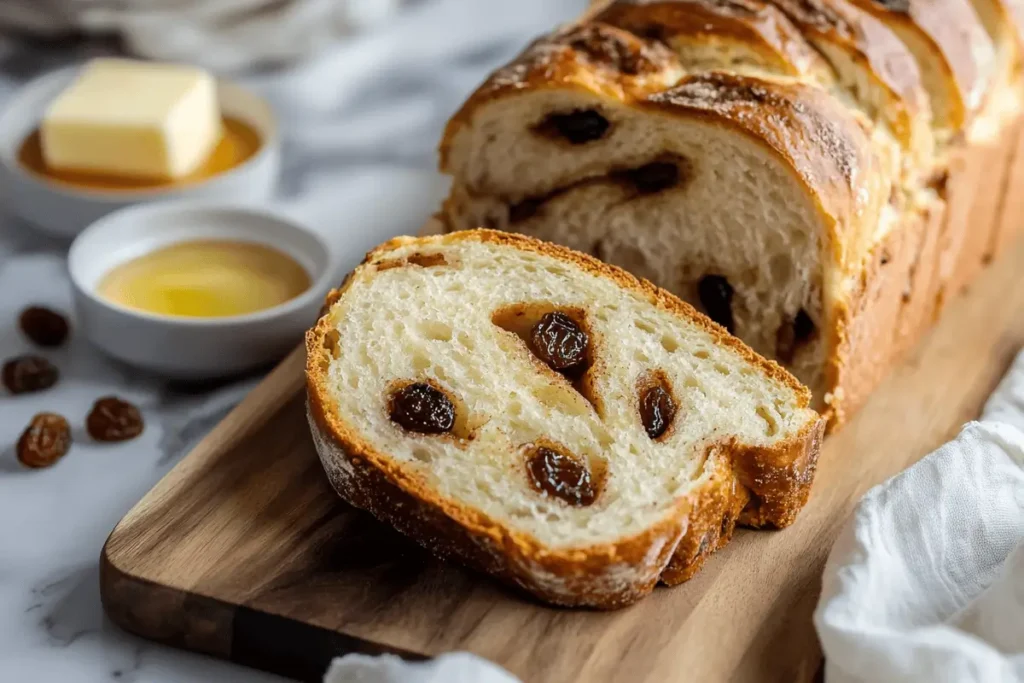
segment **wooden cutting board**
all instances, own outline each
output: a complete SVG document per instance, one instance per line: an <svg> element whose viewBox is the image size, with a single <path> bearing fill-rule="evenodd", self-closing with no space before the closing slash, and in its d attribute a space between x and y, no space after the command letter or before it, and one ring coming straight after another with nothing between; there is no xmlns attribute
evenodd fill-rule
<svg viewBox="0 0 1024 683"><path fill-rule="evenodd" d="M967 294L950 303L937 327L895 371L847 427L826 441L812 498L793 528L778 532L743 531L690 582L674 589L662 588L632 608L608 613L563 610L540 605L477 574L441 562L366 515L340 502L326 483L307 432L302 393L303 356L297 350L120 522L107 541L100 564L103 605L116 624L143 637L305 680L318 680L331 657L345 652L396 652L413 657L467 649L501 664L529 683L579 681L799 681L813 678L821 659L811 620L826 554L857 499L870 487L897 472L954 435L961 424L975 416L1024 340L1024 246L1010 251L976 280Z"/></svg>

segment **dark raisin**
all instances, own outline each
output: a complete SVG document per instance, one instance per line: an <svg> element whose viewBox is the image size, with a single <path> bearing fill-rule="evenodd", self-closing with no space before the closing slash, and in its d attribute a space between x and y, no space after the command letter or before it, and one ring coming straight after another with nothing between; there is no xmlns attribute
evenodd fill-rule
<svg viewBox="0 0 1024 683"><path fill-rule="evenodd" d="M603 115L593 110L579 110L566 114L550 114L538 128L543 131L549 131L563 138L573 145L582 145L602 138L610 128L610 123Z"/></svg>
<svg viewBox="0 0 1024 683"><path fill-rule="evenodd" d="M143 432L144 424L140 411L132 404L115 397L111 396L101 398L96 401L86 420L87 431L96 441L115 442L133 439Z"/></svg>
<svg viewBox="0 0 1024 683"><path fill-rule="evenodd" d="M724 327L730 334L734 332L734 324L732 308L733 289L725 277L718 275L707 275L701 279L698 285L698 292L701 303L705 311L710 318Z"/></svg>
<svg viewBox="0 0 1024 683"><path fill-rule="evenodd" d="M35 415L17 442L16 453L18 460L24 465L31 468L40 468L49 467L66 454L69 449L71 441L70 427L68 421L60 415L52 413L40 413Z"/></svg>
<svg viewBox="0 0 1024 683"><path fill-rule="evenodd" d="M542 200L533 198L528 198L514 204L509 207L509 222L513 224L521 222L529 219L536 215L542 204Z"/></svg>
<svg viewBox="0 0 1024 683"><path fill-rule="evenodd" d="M580 369L586 361L589 348L589 336L573 319L561 312L552 312L544 315L533 328L530 337L532 349L536 355L553 369L562 372L570 372Z"/></svg>
<svg viewBox="0 0 1024 683"><path fill-rule="evenodd" d="M636 191L642 194L653 194L672 187L678 184L680 177L680 170L678 164L671 162L653 162L634 169L618 172L614 175L632 185Z"/></svg>
<svg viewBox="0 0 1024 683"><path fill-rule="evenodd" d="M641 392L639 408L642 422L649 437L654 440L663 435L671 423L676 413L676 405L668 389L660 383L656 383L647 387Z"/></svg>
<svg viewBox="0 0 1024 683"><path fill-rule="evenodd" d="M796 351L799 345L807 341L815 332L815 325L804 309L800 309L791 324L782 324L777 333L777 342L776 355L777 359L786 364L791 363L794 359Z"/></svg>
<svg viewBox="0 0 1024 683"><path fill-rule="evenodd" d="M2 371L3 383L12 394L19 394L40 391L52 387L57 381L59 377L59 370L46 359L38 356L22 356L8 360L4 365Z"/></svg>
<svg viewBox="0 0 1024 683"><path fill-rule="evenodd" d="M33 306L25 309L19 316L19 324L24 334L37 345L44 347L55 347L64 343L68 336L69 330L68 322L61 314L44 307Z"/></svg>
<svg viewBox="0 0 1024 683"><path fill-rule="evenodd" d="M393 393L390 401L389 414L391 419L408 431L429 434L440 434L450 432L454 426L455 410L452 402L445 393L426 383L415 383L407 385Z"/></svg>
<svg viewBox="0 0 1024 683"><path fill-rule="evenodd" d="M586 506L592 504L596 498L597 492L592 482L589 470L575 458L553 449L541 446L536 448L532 453L527 464L532 483L537 490L548 495L556 497L574 506Z"/></svg>
<svg viewBox="0 0 1024 683"><path fill-rule="evenodd" d="M813 335L815 328L813 321L803 308L800 310L794 320L794 330L796 341L799 342L805 341Z"/></svg>

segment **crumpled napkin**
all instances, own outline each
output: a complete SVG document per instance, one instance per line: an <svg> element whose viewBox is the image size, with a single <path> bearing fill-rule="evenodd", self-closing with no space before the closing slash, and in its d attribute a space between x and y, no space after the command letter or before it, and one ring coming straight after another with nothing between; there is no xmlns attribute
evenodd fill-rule
<svg viewBox="0 0 1024 683"><path fill-rule="evenodd" d="M351 654L334 660L323 683L519 683L518 679L500 667L470 653L457 652L443 655L431 661L411 663L393 655L374 657L357 654Z"/></svg>
<svg viewBox="0 0 1024 683"><path fill-rule="evenodd" d="M1021 353L987 404L979 421L967 424L956 438L899 475L868 492L836 541L824 571L822 594L814 618L826 657L826 683L895 681L1007 683L1024 681L1024 357Z"/></svg>

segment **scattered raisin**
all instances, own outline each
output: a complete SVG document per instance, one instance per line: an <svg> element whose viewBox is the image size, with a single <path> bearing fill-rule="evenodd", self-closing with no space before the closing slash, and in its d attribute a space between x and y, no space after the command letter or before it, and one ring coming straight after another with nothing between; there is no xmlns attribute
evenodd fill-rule
<svg viewBox="0 0 1024 683"><path fill-rule="evenodd" d="M133 405L116 397L111 396L101 398L96 401L86 420L87 431L96 441L115 442L133 439L143 432L144 424L140 411Z"/></svg>
<svg viewBox="0 0 1024 683"><path fill-rule="evenodd" d="M610 122L602 115L594 110L579 110L566 114L551 114L538 126L537 130L551 136L559 136L574 145L582 145L602 138L610 128Z"/></svg>
<svg viewBox="0 0 1024 683"><path fill-rule="evenodd" d="M536 448L528 460L528 470L534 487L541 492L559 498L573 506L586 506L592 504L596 498L597 492L592 483L589 470L574 458L551 448L541 446Z"/></svg>
<svg viewBox="0 0 1024 683"><path fill-rule="evenodd" d="M394 392L390 400L389 413L391 419L407 430L427 434L440 434L450 432L454 426L455 410L451 401L445 393L426 383L411 383Z"/></svg>
<svg viewBox="0 0 1024 683"><path fill-rule="evenodd" d="M671 162L653 162L637 168L613 173L615 177L630 184L641 194L653 194L667 189L677 185L680 179L680 170L678 164Z"/></svg>
<svg viewBox="0 0 1024 683"><path fill-rule="evenodd" d="M676 411L676 406L671 394L665 386L659 382L646 387L641 393L639 409L642 421L648 436L652 439L656 439L664 434L674 418Z"/></svg>
<svg viewBox="0 0 1024 683"><path fill-rule="evenodd" d="M586 361L589 347L589 336L574 320L565 314L557 311L545 314L532 329L530 339L534 353L554 370L564 372L569 372L580 369Z"/></svg>
<svg viewBox="0 0 1024 683"><path fill-rule="evenodd" d="M70 427L68 421L60 415L53 413L40 413L35 415L17 442L16 453L18 460L24 465L31 468L40 468L49 467L66 454L69 449L71 441Z"/></svg>
<svg viewBox="0 0 1024 683"><path fill-rule="evenodd" d="M707 275L701 279L698 285L698 293L702 306L710 318L724 327L730 334L734 333L734 324L732 308L733 289L725 277L718 275Z"/></svg>
<svg viewBox="0 0 1024 683"><path fill-rule="evenodd" d="M69 332L69 326L67 320L60 314L48 308L36 306L32 306L23 310L19 317L19 324L24 334L37 345L44 347L53 347L60 346L67 339Z"/></svg>
<svg viewBox="0 0 1024 683"><path fill-rule="evenodd" d="M2 371L3 383L12 394L19 394L40 391L52 387L57 381L59 377L59 370L45 358L37 356L25 355L8 360L4 365Z"/></svg>

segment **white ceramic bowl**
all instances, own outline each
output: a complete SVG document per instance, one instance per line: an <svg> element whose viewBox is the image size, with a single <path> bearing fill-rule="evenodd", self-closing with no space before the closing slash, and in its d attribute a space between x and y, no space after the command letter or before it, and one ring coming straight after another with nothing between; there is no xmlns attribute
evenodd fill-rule
<svg viewBox="0 0 1024 683"><path fill-rule="evenodd" d="M280 166L280 143L275 117L269 105L256 94L228 82L218 81L218 93L223 114L249 124L259 135L262 145L255 155L236 167L203 181L178 187L149 190L107 190L79 188L50 181L22 167L18 160L19 150L24 141L39 125L46 108L75 77L80 67L68 67L40 77L22 88L0 115L0 187L6 207L44 232L60 237L74 237L87 226L110 212L135 204L167 199L197 199L239 204L260 202L270 197L276 185Z"/></svg>
<svg viewBox="0 0 1024 683"><path fill-rule="evenodd" d="M277 214L250 208L216 206L186 202L169 202L130 207L111 214L85 229L69 248L68 264L73 290L77 329L104 352L129 364L173 379L196 380L234 375L279 359L301 342L303 331L314 323L326 292L335 282L336 260L328 244L313 232ZM103 276L119 264L164 246L199 239L231 240L262 243L288 254L306 269L312 281L310 288L295 298L274 307L246 315L214 318L194 318L154 314L129 308L100 297L96 291Z"/></svg>

